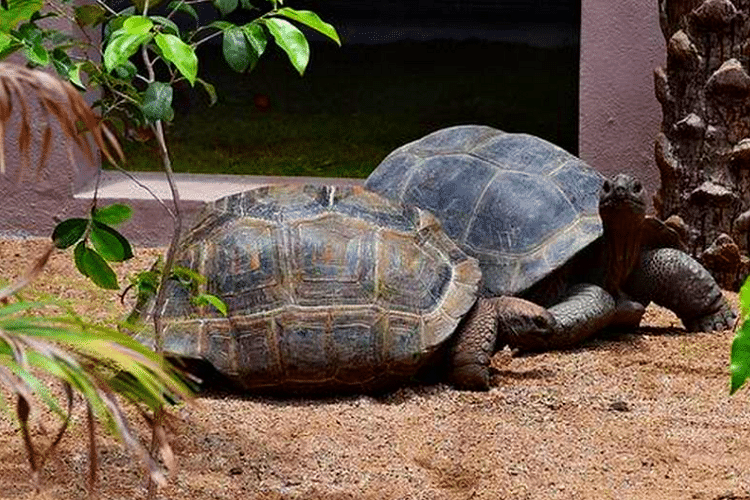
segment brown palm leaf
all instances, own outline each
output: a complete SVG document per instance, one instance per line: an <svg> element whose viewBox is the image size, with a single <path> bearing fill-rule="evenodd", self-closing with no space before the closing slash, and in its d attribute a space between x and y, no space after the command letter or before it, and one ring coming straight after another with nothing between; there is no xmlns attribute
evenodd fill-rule
<svg viewBox="0 0 750 500"><path fill-rule="evenodd" d="M32 140L32 124L36 114L51 116L57 121L66 139L76 145L90 163L95 165L95 159L89 139L90 136L98 148L110 163L116 164L115 156L123 162L124 155L115 137L101 122L98 116L92 111L79 92L70 84L42 71L28 69L19 65L8 63L0 63L0 143L4 144L8 125L13 116L14 104L18 105L20 123L18 141L18 146L22 156L24 170L30 170L30 148ZM51 148L52 130L49 122L44 119L45 125L42 134L42 149L40 153L38 171L44 168ZM5 153L4 146L0 148L0 175L5 173ZM30 94L37 102L30 102Z"/></svg>

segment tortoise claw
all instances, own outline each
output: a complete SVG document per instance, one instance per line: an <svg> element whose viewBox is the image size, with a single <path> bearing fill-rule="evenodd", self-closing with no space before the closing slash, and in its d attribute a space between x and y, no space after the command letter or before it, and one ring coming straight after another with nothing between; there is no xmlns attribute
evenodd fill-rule
<svg viewBox="0 0 750 500"><path fill-rule="evenodd" d="M698 318L692 320L684 321L687 330L693 332L713 332L733 329L736 319L736 314L732 309L727 306L723 306L718 312Z"/></svg>

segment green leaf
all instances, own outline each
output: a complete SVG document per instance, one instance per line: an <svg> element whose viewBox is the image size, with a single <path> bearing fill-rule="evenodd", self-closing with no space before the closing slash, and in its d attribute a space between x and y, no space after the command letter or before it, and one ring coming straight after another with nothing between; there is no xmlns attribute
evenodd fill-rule
<svg viewBox="0 0 750 500"><path fill-rule="evenodd" d="M101 6L94 4L86 5L75 7L74 14L75 19L79 26L85 27L86 26L95 26L102 23L106 18L107 11Z"/></svg>
<svg viewBox="0 0 750 500"><path fill-rule="evenodd" d="M289 22L282 19L274 18L266 18L264 21L275 41L287 54L290 61L300 75L303 75L309 61L310 53L309 45L303 33Z"/></svg>
<svg viewBox="0 0 750 500"><path fill-rule="evenodd" d="M252 10L257 9L249 0L240 0L240 4L243 9L248 10Z"/></svg>
<svg viewBox="0 0 750 500"><path fill-rule="evenodd" d="M64 249L71 246L80 240L85 232L89 222L89 219L76 218L72 218L63 221L58 224L53 231L52 236L53 243L57 248Z"/></svg>
<svg viewBox="0 0 750 500"><path fill-rule="evenodd" d="M284 7L274 12L275 15L281 15L305 25L317 31L333 40L340 46L341 44L338 34L333 26L321 20L317 14L311 11L303 10L296 10L289 7Z"/></svg>
<svg viewBox="0 0 750 500"><path fill-rule="evenodd" d="M12 45L18 45L13 37L4 33L0 32L0 59L4 59L6 56L6 51L10 50Z"/></svg>
<svg viewBox="0 0 750 500"><path fill-rule="evenodd" d="M114 72L117 77L128 81L132 80L135 76L137 72L137 67L131 60L127 60L115 68Z"/></svg>
<svg viewBox="0 0 750 500"><path fill-rule="evenodd" d="M197 77L196 81L201 84L203 88L208 95L210 100L209 105L212 106L217 102L218 98L217 93L213 85Z"/></svg>
<svg viewBox="0 0 750 500"><path fill-rule="evenodd" d="M253 22L245 25L242 28L246 38L250 45L250 61L249 70L253 69L264 52L266 48L268 40L267 32L257 23Z"/></svg>
<svg viewBox="0 0 750 500"><path fill-rule="evenodd" d="M109 225L116 225L124 222L130 219L132 215L132 210L128 205L120 204L113 204L102 208L96 208L93 214L93 219L101 223Z"/></svg>
<svg viewBox="0 0 750 500"><path fill-rule="evenodd" d="M237 9L238 5L239 5L238 0L214 0L214 4L220 11L223 17Z"/></svg>
<svg viewBox="0 0 750 500"><path fill-rule="evenodd" d="M236 27L236 25L227 21L223 21L220 20L212 22L207 26L210 27L216 28L222 31L225 31L231 28Z"/></svg>
<svg viewBox="0 0 750 500"><path fill-rule="evenodd" d="M123 31L119 30L113 34L111 40L107 45L104 54L104 64L107 71L111 71L115 68L125 63L133 55L143 43L147 43L152 37L151 33L143 34L129 34Z"/></svg>
<svg viewBox="0 0 750 500"><path fill-rule="evenodd" d="M183 266L175 265L172 270L170 278L179 281L183 285L196 287L197 285L205 282L206 278L196 271L192 269Z"/></svg>
<svg viewBox="0 0 750 500"><path fill-rule="evenodd" d="M150 270L148 271L140 271L131 281L132 284L137 287L139 294L143 293L152 296L156 295L158 289L160 272Z"/></svg>
<svg viewBox="0 0 750 500"><path fill-rule="evenodd" d="M168 8L173 11L183 12L189 15L197 22L199 19L197 12L192 6L188 4L183 0L173 1L168 4Z"/></svg>
<svg viewBox="0 0 750 500"><path fill-rule="evenodd" d="M224 31L223 38L223 53L226 61L233 70L241 73L245 71L252 62L251 47L245 36L243 28L234 26Z"/></svg>
<svg viewBox="0 0 750 500"><path fill-rule="evenodd" d="M741 288L739 294L741 313L742 318L745 319L750 313L750 277L748 277Z"/></svg>
<svg viewBox="0 0 750 500"><path fill-rule="evenodd" d="M33 23L28 22L19 26L18 33L19 38L22 38L24 43L28 45L33 45L41 43L43 40L43 33L41 29Z"/></svg>
<svg viewBox="0 0 750 500"><path fill-rule="evenodd" d="M66 79L69 79L69 75L74 66L73 62L64 50L58 47L52 51L52 62L55 69L60 76Z"/></svg>
<svg viewBox="0 0 750 500"><path fill-rule="evenodd" d="M155 35L155 42L162 52L163 57L174 64L183 76L193 85L197 76L198 60L194 48L184 42L176 36L169 34L160 34Z"/></svg>
<svg viewBox="0 0 750 500"><path fill-rule="evenodd" d="M2 386L13 394L36 398L64 420L67 412L57 402L58 395L48 389L50 376L80 392L105 428L109 429L126 444L134 456L140 456L155 481L161 477L161 471L139 439L129 428L128 417L120 408L120 398L114 399L113 390L141 411L144 404L152 410L191 396L184 381L161 356L157 355L121 332L85 323L69 312L64 316L53 316L37 304L25 303L26 310L36 314L7 314L8 306L0 305L0 330L4 333L0 342L0 367L13 377L5 377ZM0 410L4 410L2 398L8 391L0 389Z"/></svg>
<svg viewBox="0 0 750 500"><path fill-rule="evenodd" d="M50 62L50 58L49 54L42 44L36 44L35 45L24 47L24 54L28 61L36 65L42 66L46 66Z"/></svg>
<svg viewBox="0 0 750 500"><path fill-rule="evenodd" d="M103 30L103 41L107 42L116 32L122 29L124 22L128 17L122 13L116 17L115 17L110 20L105 22Z"/></svg>
<svg viewBox="0 0 750 500"><path fill-rule="evenodd" d="M161 31L164 33L172 34L176 36L180 36L180 31L178 26L174 22L169 19L162 16L150 16L150 19L162 27Z"/></svg>
<svg viewBox="0 0 750 500"><path fill-rule="evenodd" d="M750 321L745 320L737 332L732 344L731 351L731 360L730 365L731 381L730 394L733 394L743 385L750 374Z"/></svg>
<svg viewBox="0 0 750 500"><path fill-rule="evenodd" d="M115 290L119 289L117 278L114 272L102 257L95 250L86 247L85 242L81 240L74 250L74 259L76 266L81 274L89 278L98 286L102 288Z"/></svg>
<svg viewBox="0 0 750 500"><path fill-rule="evenodd" d="M74 250L74 262L79 272L85 276L88 277L85 265L83 259L85 253L87 249L84 241L80 241L76 246Z"/></svg>
<svg viewBox="0 0 750 500"><path fill-rule="evenodd" d="M141 109L145 117L150 121L155 121L159 120L170 121L174 116L174 111L171 106L173 97L173 90L170 85L162 82L151 82L144 94L144 98Z"/></svg>
<svg viewBox="0 0 750 500"><path fill-rule="evenodd" d="M86 88L81 79L81 74L80 76L81 69L84 63L77 63L71 67L67 75L67 77L74 85L80 89L84 89Z"/></svg>
<svg viewBox="0 0 750 500"><path fill-rule="evenodd" d="M740 317L741 323L736 333L731 347L730 366L731 381L730 394L733 394L743 385L750 374L750 319L748 316L750 313L750 277L748 277L741 288L739 294L741 312Z"/></svg>
<svg viewBox="0 0 750 500"><path fill-rule="evenodd" d="M132 258L133 254L131 246L127 239L114 229L107 225L96 221L93 221L89 237L97 252L107 261L120 262Z"/></svg>
<svg viewBox="0 0 750 500"><path fill-rule="evenodd" d="M0 9L0 32L7 33L16 28L20 22L31 19L31 16L42 8L44 4L44 0L8 0L8 9Z"/></svg>
<svg viewBox="0 0 750 500"><path fill-rule="evenodd" d="M199 294L190 301L197 306L210 305L216 308L223 316L227 316L227 305L218 297L213 294Z"/></svg>
<svg viewBox="0 0 750 500"><path fill-rule="evenodd" d="M142 16L131 16L126 18L123 24L122 30L126 33L132 35L145 35L149 33L153 27L153 22L149 18Z"/></svg>

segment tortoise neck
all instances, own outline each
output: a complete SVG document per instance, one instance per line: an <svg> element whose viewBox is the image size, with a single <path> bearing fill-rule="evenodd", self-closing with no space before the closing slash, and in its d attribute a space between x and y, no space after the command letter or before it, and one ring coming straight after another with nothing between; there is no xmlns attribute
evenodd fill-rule
<svg viewBox="0 0 750 500"><path fill-rule="evenodd" d="M619 216L604 220L604 232L603 236L604 244L603 260L604 278L604 288L610 293L616 295L620 292L626 280L639 263L645 219L643 215L633 214L627 217Z"/></svg>

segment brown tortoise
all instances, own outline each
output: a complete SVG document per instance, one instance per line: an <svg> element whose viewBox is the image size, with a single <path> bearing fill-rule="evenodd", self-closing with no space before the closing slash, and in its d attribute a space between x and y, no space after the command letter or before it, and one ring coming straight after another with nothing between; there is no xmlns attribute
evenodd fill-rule
<svg viewBox="0 0 750 500"><path fill-rule="evenodd" d="M475 349L464 353L460 345L476 345L476 320L460 321L474 304L481 275L477 262L459 249L442 230L438 221L427 211L387 200L360 187L307 186L266 186L224 198L210 204L197 225L186 235L178 254L178 264L195 270L207 278L200 291L217 295L227 304L229 314L225 318L210 306L194 307L185 288L170 280L163 317L165 351L172 357L203 359L243 389L251 391L308 393L380 390L408 380L426 365L446 364L443 370L457 387L474 386L474 380L462 380L462 366L489 362L489 358L475 359ZM500 330L507 326L506 336L549 328L544 309L521 299L509 298ZM142 314L151 314L146 305Z"/></svg>

